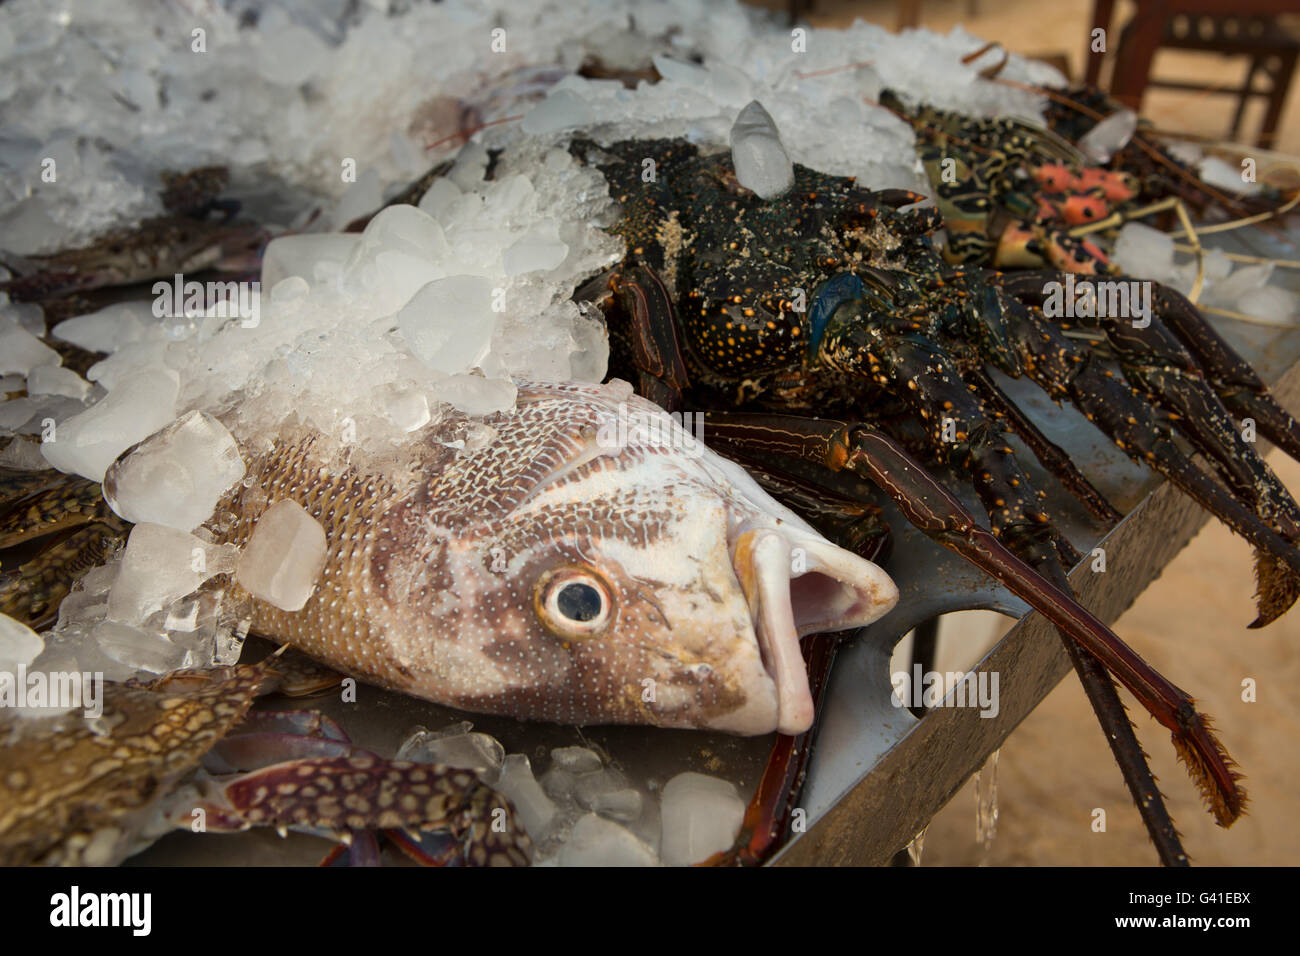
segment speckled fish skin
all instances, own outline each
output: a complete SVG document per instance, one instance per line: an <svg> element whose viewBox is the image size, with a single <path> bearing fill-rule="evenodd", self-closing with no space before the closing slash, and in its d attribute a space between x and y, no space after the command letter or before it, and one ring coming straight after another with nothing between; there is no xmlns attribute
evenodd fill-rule
<svg viewBox="0 0 1300 956"><path fill-rule="evenodd" d="M278 499L294 499L325 527L329 555L315 591L301 611L289 612L255 601L253 631L283 641L332 666L377 684L463 709L568 724L628 723L718 729L736 733L800 732L812 722L812 704L797 641L801 634L868 623L894 606L898 590L880 568L825 541L802 520L767 496L742 469L665 429L651 435L626 426L619 445L618 421L672 421L621 384L521 386L516 409L486 419L498 436L483 449L467 454L442 444L463 433L465 419L443 419L415 437L393 479L340 463L339 442L319 434L281 435L263 451L247 450L248 478L217 510L233 517L223 537L243 545L260 515ZM600 596L592 621L571 620L556 595L576 582ZM810 574L802 585L790 583L804 567ZM791 569L792 548L801 549L797 571Z"/></svg>

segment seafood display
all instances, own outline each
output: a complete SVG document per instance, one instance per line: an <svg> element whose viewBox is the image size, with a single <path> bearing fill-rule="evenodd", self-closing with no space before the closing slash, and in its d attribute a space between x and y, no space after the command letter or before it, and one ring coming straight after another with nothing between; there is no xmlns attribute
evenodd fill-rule
<svg viewBox="0 0 1300 956"><path fill-rule="evenodd" d="M825 31L834 62L807 73L756 19L722 4L754 46L743 70L716 29L687 63L662 52L681 27L616 26L606 61L600 24L588 28L578 60L546 21L475 91L456 53L431 99L400 98L390 162L335 156L311 121L328 83L320 65L257 63L295 96L283 155L271 158L256 130L228 162L122 164L114 177L148 184L111 229L41 192L22 215L70 225L65 243L29 229L0 276L0 563L0 864L116 865L173 832L297 831L335 843L325 862L369 865L403 856L428 865L765 864L794 835L836 648L873 623L883 641L901 590L890 576L891 511L1035 609L1058 630L1162 862L1189 862L1115 684L1123 685L1166 731L1216 822L1227 828L1248 808L1241 772L1192 695L1151 666L1072 593L1069 576L1094 543L1068 536L1038 476L1045 471L1104 535L1125 512L1011 387L1018 379L1080 414L1137 466L1161 476L1254 547L1259 629L1279 619L1300 597L1300 507L1255 447L1255 433L1300 461L1300 425L1203 314L1203 292L1224 289L1234 266L1201 247L1191 214L1276 227L1297 199L1273 187L1234 193L1210 184L1101 93L1063 88L1049 69L1012 57L981 71L969 37ZM493 720L759 738L768 762L739 789L710 743L634 778L613 746L506 732ZM337 709L414 697L422 722L358 735ZM68 673L102 685L100 714L65 702L17 703L30 676L54 689ZM1174 268L1173 238L1138 221L1185 229L1195 264ZM1291 308L1264 272L1252 308ZM158 89L191 90L194 66L169 67ZM328 695L320 709L283 709L275 696ZM247 637L279 647L250 664ZM1168 242L1161 274L1141 269ZM75 153L92 169L98 144ZM237 122L270 122L262 107Z"/></svg>

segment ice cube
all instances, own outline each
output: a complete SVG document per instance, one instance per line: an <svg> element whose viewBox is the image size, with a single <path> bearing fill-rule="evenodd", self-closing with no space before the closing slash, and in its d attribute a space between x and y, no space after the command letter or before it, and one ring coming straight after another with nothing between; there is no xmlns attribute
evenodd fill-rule
<svg viewBox="0 0 1300 956"><path fill-rule="evenodd" d="M594 813L582 817L577 823L560 853L559 862L561 866L623 867L656 866L659 862L652 849L625 828Z"/></svg>
<svg viewBox="0 0 1300 956"><path fill-rule="evenodd" d="M1122 227L1114 248L1112 257L1126 273L1140 279L1162 281L1172 277L1174 270L1174 241L1168 234L1137 222L1129 222Z"/></svg>
<svg viewBox="0 0 1300 956"><path fill-rule="evenodd" d="M361 237L353 233L329 233L325 234L304 234L279 236L269 241L263 258L261 282L263 288L273 289L281 280L291 276L300 276L310 281L315 275L315 267L320 263L334 263L341 266L350 260L361 241Z"/></svg>
<svg viewBox="0 0 1300 956"><path fill-rule="evenodd" d="M509 800L522 826L535 843L539 843L546 837L557 815L557 807L534 777L528 757L521 754L511 754L504 758L500 775L493 787Z"/></svg>
<svg viewBox="0 0 1300 956"><path fill-rule="evenodd" d="M1125 108L1119 110L1102 120L1079 140L1078 146L1086 155L1099 164L1107 163L1113 155L1123 148L1131 139L1137 128L1138 116L1133 110Z"/></svg>
<svg viewBox="0 0 1300 956"><path fill-rule="evenodd" d="M18 324L16 320L7 317L0 319L0 374L16 373L26 375L34 368L43 365L58 365L62 362L59 353L45 344Z"/></svg>
<svg viewBox="0 0 1300 956"><path fill-rule="evenodd" d="M493 282L485 277L458 275L430 282L420 289L397 314L398 329L414 355L429 368L451 375L473 369L487 355L496 323L496 315L493 310Z"/></svg>
<svg viewBox="0 0 1300 956"><path fill-rule="evenodd" d="M102 482L106 468L126 449L147 437L173 420L179 387L179 375L171 369L154 367L142 370L121 383L100 403L60 424L53 438L43 444L42 451L49 463L61 471L75 473L97 482Z"/></svg>
<svg viewBox="0 0 1300 956"><path fill-rule="evenodd" d="M541 777L540 782L545 792L560 804L567 807L573 800L573 793L576 781L574 774L557 766L553 766Z"/></svg>
<svg viewBox="0 0 1300 956"><path fill-rule="evenodd" d="M332 221L334 227L341 230L354 220L370 213L382 204L382 184L378 170L367 167L350 185L339 202L333 214Z"/></svg>
<svg viewBox="0 0 1300 956"><path fill-rule="evenodd" d="M551 749L551 758L553 766L578 774L591 773L599 771L603 768L603 761L597 752L585 747L572 746Z"/></svg>
<svg viewBox="0 0 1300 956"><path fill-rule="evenodd" d="M415 735L406 742L398 753L398 758L478 771L485 781L491 782L499 776L505 757L503 746L492 736L479 732L463 732L440 736L426 733ZM472 725L464 723L466 729Z"/></svg>
<svg viewBox="0 0 1300 956"><path fill-rule="evenodd" d="M0 613L0 671L16 672L18 667L31 665L44 649L45 642L38 634L26 625L7 615Z"/></svg>
<svg viewBox="0 0 1300 956"><path fill-rule="evenodd" d="M137 524L131 531L118 575L111 588L108 600L108 618L122 623L138 625L155 612L168 606L177 599L192 592L211 576L233 570L238 551L233 545L212 545L184 531L148 522Z"/></svg>
<svg viewBox="0 0 1300 956"><path fill-rule="evenodd" d="M420 429L432 419L427 397L424 392L416 389L404 390L388 390L384 400L384 408L386 416L397 426L407 433Z"/></svg>
<svg viewBox="0 0 1300 956"><path fill-rule="evenodd" d="M145 632L135 627L113 620L105 620L94 629L93 638L99 649L110 658L132 669L157 674L164 674L184 666L187 650L158 635Z"/></svg>
<svg viewBox="0 0 1300 956"><path fill-rule="evenodd" d="M362 250L381 249L406 253L419 259L438 260L448 255L449 247L442 226L432 215L414 206L407 204L397 204L381 210L370 222L362 234Z"/></svg>
<svg viewBox="0 0 1300 956"><path fill-rule="evenodd" d="M64 396L84 401L90 391L91 385L74 372L57 365L41 365L32 368L27 377L27 393L33 396L46 394Z"/></svg>
<svg viewBox="0 0 1300 956"><path fill-rule="evenodd" d="M440 382L434 389L437 397L469 415L482 416L513 408L517 394L517 387L509 381L484 378L474 375L465 374L453 376Z"/></svg>
<svg viewBox="0 0 1300 956"><path fill-rule="evenodd" d="M1296 295L1288 290L1274 285L1266 285L1251 290L1242 295L1236 304L1236 310L1264 321L1280 325L1289 324L1296 311Z"/></svg>
<svg viewBox="0 0 1300 956"><path fill-rule="evenodd" d="M640 792L631 788L623 788L597 794L591 801L590 809L605 817L622 822L634 822L640 817L643 809L643 798Z"/></svg>
<svg viewBox="0 0 1300 956"><path fill-rule="evenodd" d="M465 144L458 153L452 168L447 176L462 192L469 192L476 189L484 182L490 157L486 147L474 140Z"/></svg>
<svg viewBox="0 0 1300 956"><path fill-rule="evenodd" d="M663 788L661 808L662 823L661 852L666 865L690 865L703 861L715 853L729 849L740 830L746 806L733 784L725 780L693 772L685 772L671 779Z"/></svg>
<svg viewBox="0 0 1300 956"><path fill-rule="evenodd" d="M295 501L284 499L275 503L260 516L239 560L235 575L237 582L255 597L283 610L299 611L311 596L327 558L327 544L325 532L321 524Z"/></svg>
<svg viewBox="0 0 1300 956"><path fill-rule="evenodd" d="M559 90L550 95L525 116L521 125L523 131L528 134L549 133L584 126L591 122L593 117L590 105L580 96L570 90Z"/></svg>
<svg viewBox="0 0 1300 956"><path fill-rule="evenodd" d="M189 532L208 519L222 495L245 476L245 466L234 439L220 422L205 412L192 411L144 441L125 457L113 463L105 473L104 497L117 514L131 522L151 522Z"/></svg>
<svg viewBox="0 0 1300 956"><path fill-rule="evenodd" d="M738 183L765 199L773 199L783 194L794 184L793 165L782 143L774 120L756 99L741 110L731 130L732 159Z"/></svg>
<svg viewBox="0 0 1300 956"><path fill-rule="evenodd" d="M5 301L0 298L0 324L5 324L6 319L12 320L21 328L38 338L44 335L46 331L46 324L42 307L35 303Z"/></svg>
<svg viewBox="0 0 1300 956"><path fill-rule="evenodd" d="M461 191L457 185L446 177L439 177L432 184L420 200L418 205L419 209L440 220L451 203L462 195Z"/></svg>
<svg viewBox="0 0 1300 956"><path fill-rule="evenodd" d="M54 327L50 334L56 339L67 342L92 352L111 353L125 345L138 340L145 335L153 318L151 302L128 302L111 305L92 313L67 319Z"/></svg>
<svg viewBox="0 0 1300 956"><path fill-rule="evenodd" d="M1248 195L1255 193L1261 188L1260 183L1247 181L1244 177L1244 167L1231 165L1217 156L1210 155L1205 157L1199 162L1198 171L1201 180L1208 185L1239 194Z"/></svg>
<svg viewBox="0 0 1300 956"><path fill-rule="evenodd" d="M523 236L506 249L503 255L503 265L506 275L511 276L533 272L554 270L568 257L569 247L559 238L557 222L549 218L533 224Z"/></svg>

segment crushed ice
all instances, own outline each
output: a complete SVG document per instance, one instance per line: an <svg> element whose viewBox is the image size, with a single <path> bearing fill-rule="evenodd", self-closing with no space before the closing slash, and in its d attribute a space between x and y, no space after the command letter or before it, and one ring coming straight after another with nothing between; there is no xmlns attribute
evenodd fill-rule
<svg viewBox="0 0 1300 956"><path fill-rule="evenodd" d="M219 586L224 572L279 608L301 607L316 585L324 558L319 525L301 509L269 510L242 553L214 545L205 525L214 503L243 477L248 440L289 420L355 439L361 453L382 456L453 406L474 416L512 407L519 379L603 381L609 345L600 319L570 300L576 285L620 258L622 245L603 230L618 213L598 172L576 165L563 146L574 129L605 142L631 137L686 137L709 148L732 148L741 181L765 197L782 192L794 161L880 188L927 189L906 122L872 103L883 88L943 108L1041 122L1043 100L1014 86L984 82L962 58L982 44L964 31L891 33L860 21L845 30L807 29L800 48L762 12L733 2L552 0L523 6L499 0L349 4L283 0L247 21L243 3L159 5L149 0L10 0L0 30L0 231L8 254L31 255L81 244L108 229L160 213L158 173L216 163L231 167L231 193L276 235L265 251L254 313L232 315L224 304L122 303L59 323L52 337L108 356L80 377L44 342L40 309L0 299L0 392L0 429L18 436L0 455L0 465L30 469L48 465L104 482L111 507L136 525L127 546L81 580L44 637L0 618L0 665L21 659L43 670L96 670L115 680L237 660L249 614ZM730 844L744 805L728 782L684 773L652 795L584 748L556 750L540 780L524 755L505 756L496 740L467 730L408 742L414 758L475 767L508 793L547 861L562 864L691 863ZM1295 310L1291 295L1266 284L1270 266L1237 266L1215 252L1206 257L1205 302L1282 322ZM1129 224L1115 256L1135 272L1186 288L1192 280L1171 247ZM415 205L386 208L359 233L338 232L450 153L447 140L487 123ZM656 67L659 83L580 78L575 70L593 55L614 68ZM1052 68L1011 55L1002 77L1024 84L1061 84ZM1097 129L1090 146L1113 151L1132 134L1125 116ZM490 56L489 22L505 30L501 56ZM486 427L464 439L467 448L492 440ZM1201 162L1207 179L1236 172Z"/></svg>

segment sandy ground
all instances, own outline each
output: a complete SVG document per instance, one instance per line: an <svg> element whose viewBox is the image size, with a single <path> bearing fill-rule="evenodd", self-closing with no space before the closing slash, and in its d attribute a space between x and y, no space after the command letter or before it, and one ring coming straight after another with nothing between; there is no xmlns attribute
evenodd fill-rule
<svg viewBox="0 0 1300 956"><path fill-rule="evenodd" d="M1294 865L1300 845L1300 686L1300 609L1262 631L1245 628L1254 615L1250 547L1216 523L1209 524L1116 624L1115 630L1215 718L1222 739L1245 772L1250 811L1228 831L1216 826L1168 744L1168 734L1128 698L1141 737L1193 863L1213 865ZM924 837L922 865L1153 865L1156 857L1078 680L1069 675L1006 742L997 766L998 833L987 850L975 843L976 797L972 780L935 819ZM923 0L920 25L945 33L960 22L972 33L1025 55L1066 58L1076 79L1082 76L1092 0ZM1205 92L1150 90L1142 111L1161 128L1225 138L1236 98ZM965 668L976 660L1006 626L998 616L972 612L943 627L938 670ZM1239 85L1246 71L1243 59L1165 50L1156 55L1155 76L1191 80L1210 88ZM843 26L857 17L894 29L898 5L888 0L816 0L809 21L818 26ZM1291 90L1275 149L1300 155L1300 89ZM1289 488L1300 494L1300 466L1275 452L1269 459ZM1263 108L1262 102L1248 108L1240 139L1252 142ZM1131 0L1117 4L1114 35L1131 14ZM1256 701L1243 701L1243 680L1255 681ZM1093 831L1094 810L1105 810L1105 832ZM760 5L785 10L783 0L761 0Z"/></svg>

